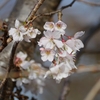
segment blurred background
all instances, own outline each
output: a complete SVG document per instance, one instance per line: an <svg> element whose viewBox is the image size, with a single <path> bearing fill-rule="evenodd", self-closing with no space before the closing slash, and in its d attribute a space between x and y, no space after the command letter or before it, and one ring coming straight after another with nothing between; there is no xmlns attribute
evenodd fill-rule
<svg viewBox="0 0 100 100"><path fill-rule="evenodd" d="M89 67L90 68L94 66L100 67L100 5L98 6L96 6L82 2L79 2L83 0L79 0L74 3L72 7L67 8L64 10L63 11L63 15L62 19L67 25L66 34L72 36L77 32L80 31L85 31L85 33L83 37L81 39L86 47L83 49L78 53L77 52L76 61L76 65L79 66ZM69 78L70 84L69 89L70 87L70 91L66 98L66 100L85 100L86 97L93 87L97 82L100 78L100 73L99 71L97 72L89 72L72 74ZM0 0L0 20L5 20L9 22L11 21L13 25L13 23L16 18L20 20L21 21L25 21L25 20L33 7L37 1L38 0ZM45 85L43 94L38 94L38 100L59 100L60 96L62 93L64 84L66 79L64 80L60 83L59 84L54 81L56 80L48 79L45 82L46 85ZM58 8L58 9L65 5L69 4L73 1L71 0L61 0L60 4ZM94 99L92 100L100 100L100 90L99 90ZM85 0L83 1L93 2L97 4L100 4L100 0ZM54 21L55 23L58 19L56 14L52 17ZM41 61L39 59L35 57L37 61ZM29 96L33 95L29 93L28 93ZM48 64L49 63L44 64L47 66ZM52 3L56 3L54 2L52 1ZM55 1L58 2L58 0ZM38 25L39 27L39 22Z"/></svg>

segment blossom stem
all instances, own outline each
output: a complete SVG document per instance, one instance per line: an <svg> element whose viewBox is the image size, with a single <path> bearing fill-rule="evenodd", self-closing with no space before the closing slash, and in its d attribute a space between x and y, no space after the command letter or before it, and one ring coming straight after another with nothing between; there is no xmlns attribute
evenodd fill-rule
<svg viewBox="0 0 100 100"><path fill-rule="evenodd" d="M62 14L61 10L58 14L58 20L61 20L62 18Z"/></svg>

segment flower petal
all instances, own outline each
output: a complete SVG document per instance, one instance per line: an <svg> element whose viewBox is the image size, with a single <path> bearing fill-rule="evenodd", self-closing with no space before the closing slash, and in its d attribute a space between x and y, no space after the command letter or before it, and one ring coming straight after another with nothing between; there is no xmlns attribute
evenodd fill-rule
<svg viewBox="0 0 100 100"><path fill-rule="evenodd" d="M62 48L63 46L63 45L62 41L58 40L53 40L56 45L58 48Z"/></svg>
<svg viewBox="0 0 100 100"><path fill-rule="evenodd" d="M45 31L46 30L53 31L54 29L54 23L52 22L46 22L44 26Z"/></svg>
<svg viewBox="0 0 100 100"><path fill-rule="evenodd" d="M21 23L19 22L20 21L16 19L15 24L15 28L19 29L18 28L20 27Z"/></svg>
<svg viewBox="0 0 100 100"><path fill-rule="evenodd" d="M56 23L55 24L55 29L58 30L65 30L67 26L65 23L60 20Z"/></svg>
<svg viewBox="0 0 100 100"><path fill-rule="evenodd" d="M74 36L75 40L76 39L82 36L84 33L82 30L81 32L77 32Z"/></svg>

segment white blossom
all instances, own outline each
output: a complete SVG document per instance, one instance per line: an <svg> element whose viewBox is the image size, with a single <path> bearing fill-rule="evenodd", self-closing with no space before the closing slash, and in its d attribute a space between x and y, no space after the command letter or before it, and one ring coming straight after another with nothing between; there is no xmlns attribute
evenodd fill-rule
<svg viewBox="0 0 100 100"><path fill-rule="evenodd" d="M27 54L20 51L20 53L19 51L16 55L16 57L21 59L23 61L26 59L27 55Z"/></svg>
<svg viewBox="0 0 100 100"><path fill-rule="evenodd" d="M44 26L44 29L48 31L53 31L51 32L55 31L59 31L60 36L61 35L64 35L65 34L65 30L67 26L65 23L60 20L59 21L55 23L51 22L46 22Z"/></svg>
<svg viewBox="0 0 100 100"><path fill-rule="evenodd" d="M65 34L65 30L67 26L65 23L60 20L56 23L55 24L55 30L61 32L61 35L64 35Z"/></svg>
<svg viewBox="0 0 100 100"><path fill-rule="evenodd" d="M60 37L60 35L58 31L52 31L54 32L48 31L44 31L44 33L45 37L42 37L38 43L39 46L43 46L43 47L48 49L52 49L56 46L59 48L61 48L63 45L62 41L58 40Z"/></svg>
<svg viewBox="0 0 100 100"><path fill-rule="evenodd" d="M36 38L37 34L38 35L42 33L37 29L32 28L34 27L30 27L29 29L28 27L28 31L27 29L25 36L24 34L24 39L26 42L30 42L31 37L32 38Z"/></svg>
<svg viewBox="0 0 100 100"><path fill-rule="evenodd" d="M53 22L46 22L44 26L44 29L49 31L53 31L55 28L55 26Z"/></svg>
<svg viewBox="0 0 100 100"><path fill-rule="evenodd" d="M80 39L76 39L78 38L84 34L84 32L80 31L82 32L78 32L73 36L75 37L71 37L73 38L67 40L66 43L71 49L72 47L72 50L77 51L77 50L80 51L78 50L84 47L84 45Z"/></svg>
<svg viewBox="0 0 100 100"><path fill-rule="evenodd" d="M50 70L46 72L45 77L49 76L47 75L52 75L53 79L56 79L59 83L60 80L69 76L70 74L70 70L66 65L65 63L61 63L55 66L50 68Z"/></svg>
<svg viewBox="0 0 100 100"><path fill-rule="evenodd" d="M23 35L27 34L24 32L26 32L26 28L17 20L15 22L15 28L11 28L9 31L9 35L11 35L12 36L14 41L22 41L23 39Z"/></svg>
<svg viewBox="0 0 100 100"><path fill-rule="evenodd" d="M47 49L43 49L42 47L41 52L41 58L43 61L47 61L48 60L49 61L53 61L55 53L53 50Z"/></svg>

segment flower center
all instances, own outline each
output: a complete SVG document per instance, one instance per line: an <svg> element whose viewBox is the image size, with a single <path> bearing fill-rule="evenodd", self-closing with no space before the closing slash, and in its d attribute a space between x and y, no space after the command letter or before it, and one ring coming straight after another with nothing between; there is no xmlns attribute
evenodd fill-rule
<svg viewBox="0 0 100 100"><path fill-rule="evenodd" d="M14 63L18 68L22 62L22 60L20 58L16 57L14 61Z"/></svg>

